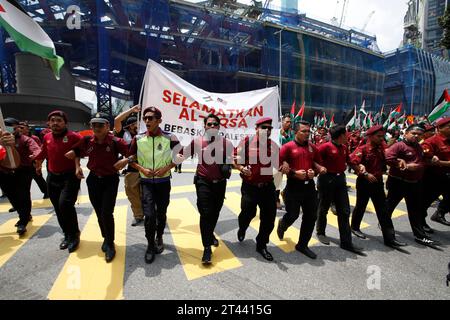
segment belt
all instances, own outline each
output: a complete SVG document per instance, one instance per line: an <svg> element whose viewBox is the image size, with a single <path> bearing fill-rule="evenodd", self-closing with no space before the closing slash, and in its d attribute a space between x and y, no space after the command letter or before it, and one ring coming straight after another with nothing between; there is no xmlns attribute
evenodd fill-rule
<svg viewBox="0 0 450 320"><path fill-rule="evenodd" d="M97 175L91 172L88 174L91 175L97 178L102 179L117 177L118 175L119 174L115 174L102 176Z"/></svg>
<svg viewBox="0 0 450 320"><path fill-rule="evenodd" d="M210 183L216 184L222 182L226 180L225 178L215 180L211 180L201 176L197 176L198 178L196 179L200 179L209 183Z"/></svg>
<svg viewBox="0 0 450 320"><path fill-rule="evenodd" d="M345 173L344 172L336 173L327 172L328 175L338 176L345 175Z"/></svg>
<svg viewBox="0 0 450 320"><path fill-rule="evenodd" d="M314 180L302 180L295 178L290 178L292 179L288 179L288 183L299 184L303 185L307 185L311 182L314 183Z"/></svg>
<svg viewBox="0 0 450 320"><path fill-rule="evenodd" d="M394 176L390 175L389 176L389 177L402 181L409 183L417 183L420 181L418 180L410 180Z"/></svg>
<svg viewBox="0 0 450 320"><path fill-rule="evenodd" d="M55 176L60 176L71 175L71 174L75 175L75 171L71 171L59 173L50 172L50 170L48 173Z"/></svg>
<svg viewBox="0 0 450 320"><path fill-rule="evenodd" d="M254 183L244 182L247 184L254 187L261 188L268 186L274 183L272 182L274 181L269 181L271 182Z"/></svg>

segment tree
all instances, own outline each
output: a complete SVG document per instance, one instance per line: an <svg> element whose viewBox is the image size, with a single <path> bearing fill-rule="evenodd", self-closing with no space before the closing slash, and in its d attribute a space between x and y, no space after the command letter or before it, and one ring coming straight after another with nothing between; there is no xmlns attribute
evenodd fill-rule
<svg viewBox="0 0 450 320"><path fill-rule="evenodd" d="M439 17L438 20L439 24L443 29L443 36L441 40L441 45L447 49L450 49L450 7L448 7L443 16Z"/></svg>

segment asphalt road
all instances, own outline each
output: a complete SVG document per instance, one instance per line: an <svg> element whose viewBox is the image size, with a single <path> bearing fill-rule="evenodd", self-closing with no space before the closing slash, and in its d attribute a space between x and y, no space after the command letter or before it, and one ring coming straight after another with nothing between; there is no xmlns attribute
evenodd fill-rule
<svg viewBox="0 0 450 320"><path fill-rule="evenodd" d="M171 203L168 214L168 226L164 235L165 251L150 266L144 263L146 244L143 226L131 227L132 213L126 198L120 194L116 206L116 243L119 252L113 263L107 265L100 250L101 239L93 210L87 198L86 184L83 180L77 209L82 240L79 250L71 254L58 248L62 235L52 208L47 202L37 201L32 212L34 219L26 237L19 239L13 226L18 214L6 212L9 206L5 198L0 201L0 299L98 299L193 300L201 299L244 300L260 300L375 299L436 300L450 298L450 289L445 282L450 260L450 228L433 222L428 223L435 231L434 237L442 242L442 252L414 243L404 203L400 203L394 225L399 239L408 243L406 254L384 246L375 214L367 212L363 220L366 224L363 230L368 236L367 241L354 238L354 243L363 248L368 256L362 257L339 248L339 234L331 213L327 233L333 239L330 247L314 241L311 247L318 255L318 260L312 260L294 250L301 217L294 224L290 233L286 235L287 241L270 241L268 248L276 260L268 263L255 252L256 229L250 227L243 242L239 243L236 237L240 195L240 178L234 173L227 189L227 198L216 228L216 235L220 240L220 246L214 250L213 264L209 269L201 266L201 248L195 192L192 185L193 165L184 165L182 174L173 173ZM32 198L38 200L43 197L33 181ZM355 175L348 175L349 185L355 184ZM123 176L118 192L123 192ZM351 197L356 197L353 187L349 193ZM278 211L277 218L281 217L284 212ZM429 215L435 210L430 207Z"/></svg>

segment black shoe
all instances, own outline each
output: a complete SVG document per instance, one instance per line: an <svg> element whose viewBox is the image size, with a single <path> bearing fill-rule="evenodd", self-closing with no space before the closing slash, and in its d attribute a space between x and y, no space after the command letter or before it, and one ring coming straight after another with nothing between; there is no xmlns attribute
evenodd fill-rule
<svg viewBox="0 0 450 320"><path fill-rule="evenodd" d="M351 232L356 236L359 238L364 239L366 239L365 233L364 235L360 230L357 230L351 229Z"/></svg>
<svg viewBox="0 0 450 320"><path fill-rule="evenodd" d="M273 257L270 252L268 252L266 247L260 248L257 247L256 251L261 254L261 256L265 259L269 261L273 261Z"/></svg>
<svg viewBox="0 0 450 320"><path fill-rule="evenodd" d="M394 239L390 241L385 241L385 245L391 247L398 247L407 246L407 244L403 242L401 242L395 239Z"/></svg>
<svg viewBox="0 0 450 320"><path fill-rule="evenodd" d="M155 251L156 254L160 254L164 251L164 247L163 240L162 236L157 236L155 240L156 244Z"/></svg>
<svg viewBox="0 0 450 320"><path fill-rule="evenodd" d="M46 192L43 196L43 199L48 199L49 197L49 196Z"/></svg>
<svg viewBox="0 0 450 320"><path fill-rule="evenodd" d="M149 245L145 254L145 261L147 264L151 264L155 259L155 251L153 247Z"/></svg>
<svg viewBox="0 0 450 320"><path fill-rule="evenodd" d="M137 226L143 223L144 221L144 219L142 218L135 218L135 219L131 225L132 226Z"/></svg>
<svg viewBox="0 0 450 320"><path fill-rule="evenodd" d="M31 213L28 218L28 222L29 222L33 221ZM16 228L20 223L20 220L18 220L15 225Z"/></svg>
<svg viewBox="0 0 450 320"><path fill-rule="evenodd" d="M107 250L107 243L106 238L103 242L102 246L101 247L102 252L106 252Z"/></svg>
<svg viewBox="0 0 450 320"><path fill-rule="evenodd" d="M279 240L283 240L284 234L285 231L282 229L281 222L281 218L278 223L277 229L277 233Z"/></svg>
<svg viewBox="0 0 450 320"><path fill-rule="evenodd" d="M428 238L419 238L415 237L415 240L416 242L425 246L427 246L437 250L441 250L441 249L437 247L438 243L437 241L432 240Z"/></svg>
<svg viewBox="0 0 450 320"><path fill-rule="evenodd" d="M431 234L435 232L434 231L428 224L424 223L423 227L422 225L424 231L427 233Z"/></svg>
<svg viewBox="0 0 450 320"><path fill-rule="evenodd" d="M202 264L205 265L210 265L211 263L212 252L210 247L205 247L202 259Z"/></svg>
<svg viewBox="0 0 450 320"><path fill-rule="evenodd" d="M69 243L69 239L68 236L65 235L63 240L62 241L59 246L60 250L64 250L68 248Z"/></svg>
<svg viewBox="0 0 450 320"><path fill-rule="evenodd" d="M14 212L17 210L13 207L9 209L8 212Z"/></svg>
<svg viewBox="0 0 450 320"><path fill-rule="evenodd" d="M352 252L358 255L365 256L367 255L361 250L363 249L353 245L341 245L340 247L345 250L348 251Z"/></svg>
<svg viewBox="0 0 450 320"><path fill-rule="evenodd" d="M26 227L27 226L23 224L19 224L17 227L17 232L19 235L23 235L27 230Z"/></svg>
<svg viewBox="0 0 450 320"><path fill-rule="evenodd" d="M116 252L115 248L114 243L110 245L108 245L106 246L105 255L105 259L107 263L111 262L114 258L116 254Z"/></svg>
<svg viewBox="0 0 450 320"><path fill-rule="evenodd" d="M317 257L317 255L311 250L307 247L302 247L297 244L295 247L296 250L302 253L308 257L312 259L316 259Z"/></svg>
<svg viewBox="0 0 450 320"><path fill-rule="evenodd" d="M443 224L443 225L450 226L450 222L445 219L444 215L441 215L437 212L435 212L430 218L432 221Z"/></svg>
<svg viewBox="0 0 450 320"><path fill-rule="evenodd" d="M328 237L326 235L322 234L317 234L317 237L320 242L326 245L330 245L330 241Z"/></svg>
<svg viewBox="0 0 450 320"><path fill-rule="evenodd" d="M213 245L214 247L218 247L219 246L219 242L217 238L214 237L213 240Z"/></svg>
<svg viewBox="0 0 450 320"><path fill-rule="evenodd" d="M237 237L240 243L241 242L245 239L245 231L242 231L240 228L237 233Z"/></svg>
<svg viewBox="0 0 450 320"><path fill-rule="evenodd" d="M68 249L69 253L76 251L79 246L80 242L80 237L79 233L74 236L70 237L69 238Z"/></svg>

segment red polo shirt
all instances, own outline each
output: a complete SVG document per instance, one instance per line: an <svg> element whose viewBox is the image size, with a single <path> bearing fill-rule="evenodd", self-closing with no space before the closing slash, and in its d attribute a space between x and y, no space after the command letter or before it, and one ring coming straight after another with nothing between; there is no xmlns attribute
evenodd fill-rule
<svg viewBox="0 0 450 320"><path fill-rule="evenodd" d="M347 164L349 161L348 149L346 145L337 145L332 142L327 142L318 147L319 152L322 160L322 165L326 168L328 173L344 173L346 169Z"/></svg>
<svg viewBox="0 0 450 320"><path fill-rule="evenodd" d="M320 155L316 146L309 141L302 145L295 140L282 146L280 152L280 166L284 161L288 163L290 168L295 171L302 170L306 171L310 169L314 169L313 164L322 162Z"/></svg>
<svg viewBox="0 0 450 320"><path fill-rule="evenodd" d="M424 158L430 159L434 156L437 156L440 160L445 161L450 161L450 140L439 133L425 140L422 146L424 153ZM429 166L429 168L431 173L435 174L450 173L450 167Z"/></svg>
<svg viewBox="0 0 450 320"><path fill-rule="evenodd" d="M220 180L224 178L221 172L218 162L222 164L224 159L228 161L226 162L231 164L234 147L230 141L221 137L217 141L211 142L204 137L200 137L191 141L189 145L183 149L183 154L187 157L193 156L194 154L198 154L199 161L196 172L197 175L211 181L216 180Z"/></svg>
<svg viewBox="0 0 450 320"><path fill-rule="evenodd" d="M89 157L87 165L88 169L94 174L98 176L108 176L117 174L117 170L114 168L114 164L119 160L118 154L126 156L128 152L128 144L123 139L115 137L113 134L109 133L101 144L98 143L95 136L82 138L73 148L81 157Z"/></svg>
<svg viewBox="0 0 450 320"><path fill-rule="evenodd" d="M18 152L20 156L20 167L32 167L32 161L29 157L33 158L40 153L41 149L37 143L33 139L25 135L15 136L15 147Z"/></svg>
<svg viewBox="0 0 450 320"><path fill-rule="evenodd" d="M59 136L56 136L52 133L45 134L42 146L42 150L36 158L36 160L42 160L47 159L49 172L54 173L58 173L75 172L75 161L67 159L64 155L69 151L72 150L74 145L82 138L79 134L72 131L66 131L65 133Z"/></svg>
<svg viewBox="0 0 450 320"><path fill-rule="evenodd" d="M389 171L389 175L405 180L410 181L419 181L423 176L424 169L423 152L421 145L417 144L408 144L404 141L401 141L394 144L388 148L385 152L386 162L390 167ZM415 171L405 170L400 170L398 167L398 159L404 159L407 165L413 163L419 165L419 169Z"/></svg>
<svg viewBox="0 0 450 320"><path fill-rule="evenodd" d="M237 159L237 163L245 166L249 166L252 174L249 176L240 175L244 182L251 184L265 183L273 181L273 169L275 166L279 166L279 148L277 144L270 139L262 143L259 140L257 135L250 137L248 136L243 139L235 150L234 155Z"/></svg>
<svg viewBox="0 0 450 320"><path fill-rule="evenodd" d="M382 178L383 173L386 171L386 163L384 151L386 149L387 145L384 143L378 146L375 146L368 142L367 143L356 148L356 149L350 156L350 164L357 165L361 164L365 166L367 172L375 176L378 180L383 181Z"/></svg>

